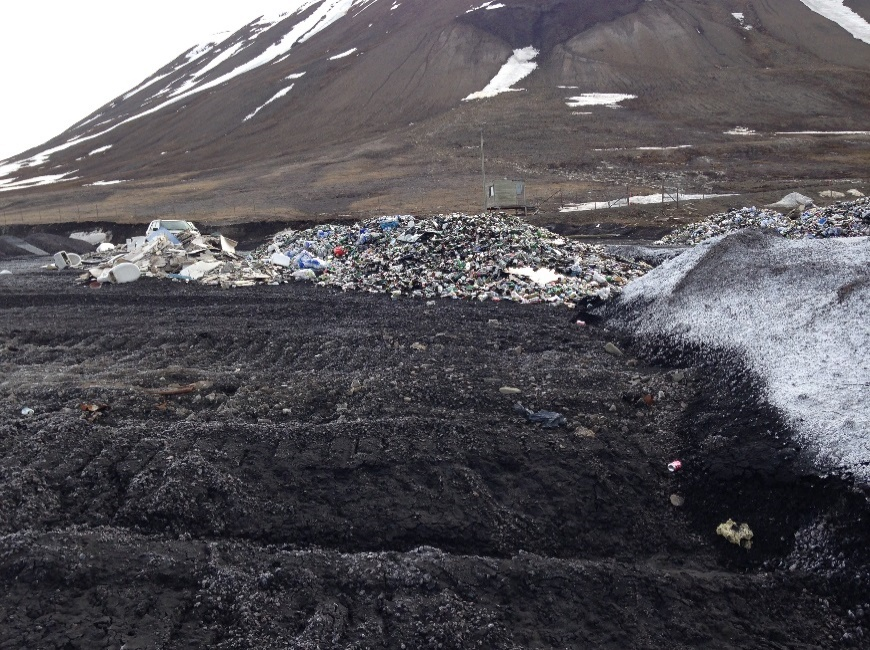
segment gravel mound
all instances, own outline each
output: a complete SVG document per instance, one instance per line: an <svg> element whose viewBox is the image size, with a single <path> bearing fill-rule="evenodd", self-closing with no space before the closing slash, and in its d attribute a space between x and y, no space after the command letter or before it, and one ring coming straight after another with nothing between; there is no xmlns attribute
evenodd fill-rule
<svg viewBox="0 0 870 650"><path fill-rule="evenodd" d="M865 398L870 376L870 331L865 318L870 309L870 285L866 276L870 260L870 249L865 238L790 241L761 231L747 230L709 240L660 266L625 289L617 320L640 336L665 336L681 344L728 350L737 358L742 358L764 383L763 396L782 412L808 450L812 450L824 468L853 474L865 482L870 481L870 456L865 435L870 429L870 405Z"/></svg>

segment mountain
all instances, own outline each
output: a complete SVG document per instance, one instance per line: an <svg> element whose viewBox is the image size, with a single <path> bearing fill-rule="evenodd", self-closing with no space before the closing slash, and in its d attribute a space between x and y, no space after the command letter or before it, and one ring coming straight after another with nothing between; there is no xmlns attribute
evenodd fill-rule
<svg viewBox="0 0 870 650"><path fill-rule="evenodd" d="M526 178L536 200L555 192L577 197L630 185L653 190L665 184L750 194L798 178L806 182L860 176L869 163L865 133L870 113L870 0L522 0L288 0L285 13L252 21L222 41L195 45L135 87L45 144L0 165L0 212L8 222L110 219L137 221L174 214L214 221L388 212L474 210L480 205L480 133L484 131L489 175ZM790 132L848 132L823 136Z"/></svg>

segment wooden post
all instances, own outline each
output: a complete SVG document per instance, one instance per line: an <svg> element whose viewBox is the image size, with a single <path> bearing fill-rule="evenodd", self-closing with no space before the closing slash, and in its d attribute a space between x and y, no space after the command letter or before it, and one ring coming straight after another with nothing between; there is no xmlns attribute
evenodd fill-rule
<svg viewBox="0 0 870 650"><path fill-rule="evenodd" d="M482 213L485 217L487 210L487 192L485 170L484 143L484 131L483 126L481 126L480 133L481 164L483 189L483 211Z"/></svg>
<svg viewBox="0 0 870 650"><path fill-rule="evenodd" d="M627 201L626 205L629 206L630 204L630 187L628 184L626 187L627 197Z"/></svg>

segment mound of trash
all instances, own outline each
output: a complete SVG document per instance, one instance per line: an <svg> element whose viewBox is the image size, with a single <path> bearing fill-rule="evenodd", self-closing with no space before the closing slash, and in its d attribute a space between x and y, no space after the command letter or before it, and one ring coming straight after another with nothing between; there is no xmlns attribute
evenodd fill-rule
<svg viewBox="0 0 870 650"><path fill-rule="evenodd" d="M383 217L352 225L323 226L301 231L289 230L276 234L271 243L257 250L252 257L258 262L269 261L283 269L283 278L311 279L322 285L351 290L424 298L458 298L529 303L545 302L573 307L578 301L591 297L606 300L631 280L646 273L652 267L645 263L619 260L599 247L566 240L547 230L530 225L521 218L502 214L484 216L453 214L419 219L409 216Z"/></svg>
<svg viewBox="0 0 870 650"><path fill-rule="evenodd" d="M863 198L850 202L840 202L827 207L810 207L786 215L768 208L746 207L712 215L702 221L684 226L654 243L658 245L695 245L710 238L748 228L773 230L790 239L811 238L856 237L870 235L870 198Z"/></svg>
<svg viewBox="0 0 870 650"><path fill-rule="evenodd" d="M106 282L131 282L143 276L198 282L227 288L303 280L348 290L427 298L456 298L533 303L544 302L572 307L590 296L605 301L631 280L646 273L651 267L648 263L622 260L599 247L567 240L516 217L502 214L482 216L455 214L418 219L411 216L382 217L351 225L325 225L303 230L283 230L249 256L237 255L234 242L222 237L185 233L179 235L158 231L148 238L131 239L124 245L101 244L97 252L82 258L61 252L55 255L56 268L87 269L81 280L100 285Z"/></svg>

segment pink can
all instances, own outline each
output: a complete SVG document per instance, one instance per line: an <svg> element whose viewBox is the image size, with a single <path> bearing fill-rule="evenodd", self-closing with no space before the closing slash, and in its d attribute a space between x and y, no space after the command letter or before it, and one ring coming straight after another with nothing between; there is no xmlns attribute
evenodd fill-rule
<svg viewBox="0 0 870 650"><path fill-rule="evenodd" d="M673 473L682 470L682 462L679 460L674 460L668 464L668 470Z"/></svg>

